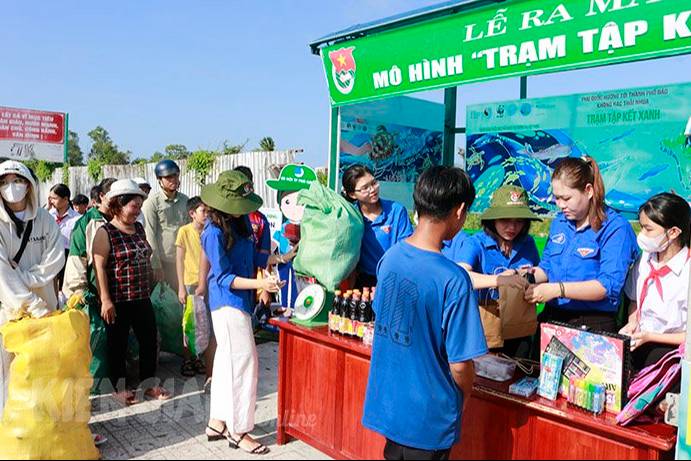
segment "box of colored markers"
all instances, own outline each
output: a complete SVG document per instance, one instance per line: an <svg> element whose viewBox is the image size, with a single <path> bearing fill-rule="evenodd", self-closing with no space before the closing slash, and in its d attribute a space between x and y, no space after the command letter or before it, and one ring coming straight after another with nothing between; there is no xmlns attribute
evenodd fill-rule
<svg viewBox="0 0 691 461"><path fill-rule="evenodd" d="M570 404L596 414L604 413L606 401L606 387L602 384L598 384L582 379L573 378L569 381L568 394L568 401Z"/></svg>

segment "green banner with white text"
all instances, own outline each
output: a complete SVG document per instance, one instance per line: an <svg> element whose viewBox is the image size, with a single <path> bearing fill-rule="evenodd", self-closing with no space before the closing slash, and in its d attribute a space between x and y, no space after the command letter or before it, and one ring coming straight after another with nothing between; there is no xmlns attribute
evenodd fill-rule
<svg viewBox="0 0 691 461"><path fill-rule="evenodd" d="M691 1L678 0L516 0L464 11L448 16L398 28L339 43L321 50L332 104L337 106L419 91L455 86L464 83L590 67L691 53Z"/></svg>

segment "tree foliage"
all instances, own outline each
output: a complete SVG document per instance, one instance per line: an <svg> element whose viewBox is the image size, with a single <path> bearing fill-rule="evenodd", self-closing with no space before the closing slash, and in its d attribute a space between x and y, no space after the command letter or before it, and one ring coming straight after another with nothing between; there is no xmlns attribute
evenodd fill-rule
<svg viewBox="0 0 691 461"><path fill-rule="evenodd" d="M151 157L149 161L153 163L156 163L166 158L165 154L161 153L160 151L156 151Z"/></svg>
<svg viewBox="0 0 691 461"><path fill-rule="evenodd" d="M164 150L165 154L165 158L175 160L179 160L186 159L190 156L190 152L186 146L181 144L171 144L166 146Z"/></svg>
<svg viewBox="0 0 691 461"><path fill-rule="evenodd" d="M275 149L275 143L272 137L265 137L260 140L259 145L259 150L268 152L276 150Z"/></svg>
<svg viewBox="0 0 691 461"><path fill-rule="evenodd" d="M220 154L223 155L234 155L239 153L243 151L248 142L248 140L241 144L234 145L230 144L228 140L224 140Z"/></svg>
<svg viewBox="0 0 691 461"><path fill-rule="evenodd" d="M29 168L33 171L40 182L47 182L51 180L53 175L54 171L62 165L60 163L56 163L48 162L44 160L37 160L33 159L24 162Z"/></svg>
<svg viewBox="0 0 691 461"><path fill-rule="evenodd" d="M130 151L124 152L119 151L117 146L112 140L107 130L99 125L95 129L91 130L88 134L92 141L92 145L89 157L89 161L97 161L103 165L120 165L129 163Z"/></svg>
<svg viewBox="0 0 691 461"><path fill-rule="evenodd" d="M99 182L102 178L102 171L105 164L101 163L102 162L95 158L90 158L87 163L87 172L94 182Z"/></svg>
<svg viewBox="0 0 691 461"><path fill-rule="evenodd" d="M188 169L195 172L196 180L202 185L206 184L206 179L211 171L218 152L205 150L197 150L190 155L188 159L187 166Z"/></svg>
<svg viewBox="0 0 691 461"><path fill-rule="evenodd" d="M320 183L321 184L326 187L328 187L328 169L317 169L316 174L317 172L317 178Z"/></svg>
<svg viewBox="0 0 691 461"><path fill-rule="evenodd" d="M70 130L68 140L68 160L70 166L84 166L84 156L82 151L79 145L79 137L77 133Z"/></svg>

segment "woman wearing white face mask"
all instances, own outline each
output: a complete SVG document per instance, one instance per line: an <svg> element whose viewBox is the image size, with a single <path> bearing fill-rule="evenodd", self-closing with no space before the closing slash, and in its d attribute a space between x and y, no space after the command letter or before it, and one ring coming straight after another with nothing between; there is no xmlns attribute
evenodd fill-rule
<svg viewBox="0 0 691 461"><path fill-rule="evenodd" d="M681 197L666 192L650 198L639 210L639 220L642 228L637 241L643 252L642 256L629 275L625 289L627 296L633 300L628 324L619 332L632 337L633 365L635 369L641 369L656 362L668 352L676 348L685 341L687 319L689 271L691 254L689 248L691 237L691 212L688 203Z"/></svg>
<svg viewBox="0 0 691 461"><path fill-rule="evenodd" d="M53 281L64 265L64 250L59 229L55 221L45 209L39 207L36 182L31 172L25 165L15 161L6 161L0 164L0 279L0 325L27 314L37 318L43 317L58 306ZM7 397L7 382L11 357L0 345L0 415Z"/></svg>

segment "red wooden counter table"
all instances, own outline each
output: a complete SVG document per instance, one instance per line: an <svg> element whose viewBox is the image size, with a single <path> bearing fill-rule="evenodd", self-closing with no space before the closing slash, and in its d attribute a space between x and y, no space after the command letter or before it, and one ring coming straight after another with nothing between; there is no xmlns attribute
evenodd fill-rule
<svg viewBox="0 0 691 461"><path fill-rule="evenodd" d="M452 458L459 459L650 459L673 458L677 429L663 424L645 425L623 428L616 425L612 415L595 416L567 406L563 399L555 402L540 398L529 400L508 394L508 384L478 378L464 418L461 443L452 448ZM330 334L327 327L305 328L283 320L271 320L280 329L277 440L279 445L287 443L291 437L302 440L332 457L342 459L381 459L385 440L360 424L369 368L370 349L357 340Z"/></svg>

